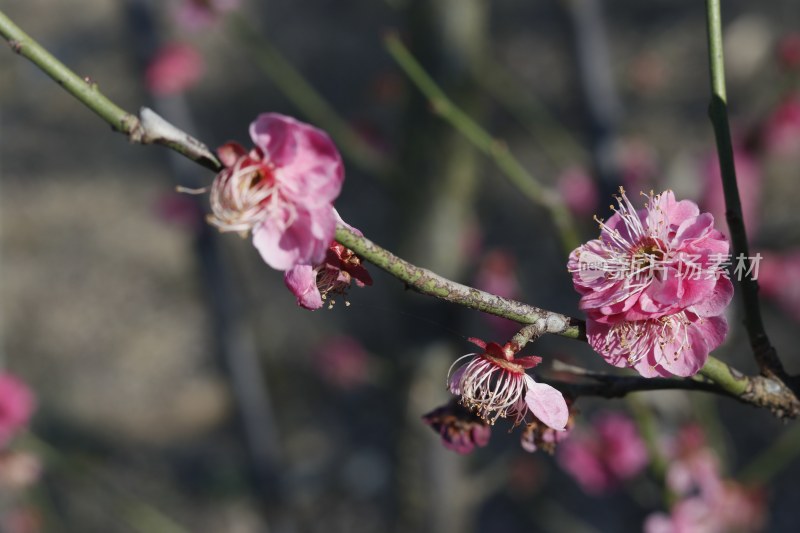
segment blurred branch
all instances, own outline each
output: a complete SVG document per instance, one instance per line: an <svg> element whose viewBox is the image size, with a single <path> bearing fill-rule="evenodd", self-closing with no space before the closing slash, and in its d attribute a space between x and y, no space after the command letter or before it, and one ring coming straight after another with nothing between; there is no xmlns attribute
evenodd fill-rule
<svg viewBox="0 0 800 533"><path fill-rule="evenodd" d="M707 0L707 21L711 91L711 99L709 107L709 116L712 123L716 140L726 207L726 217L731 236L734 258L744 257L752 268L747 237L738 189L727 109L727 105L720 6L720 0ZM758 283L752 276L744 275L737 279L744 305L744 322L755 358L762 375L783 381L787 381L787 375L779 358L766 333L761 315L758 294Z"/></svg>
<svg viewBox="0 0 800 533"><path fill-rule="evenodd" d="M355 164L371 174L380 177L384 176L388 163L387 159L354 130L354 129L292 64L264 37L264 33L255 30L251 24L240 15L230 15L230 19L233 30L229 33L238 37L248 50L258 66L272 81L278 88L308 119L327 131L342 150Z"/></svg>
<svg viewBox="0 0 800 533"><path fill-rule="evenodd" d="M584 163L590 158L588 152L540 99L535 96L528 87L522 86L521 82L510 71L499 64L496 59L491 59L473 67L473 79L499 104L525 127L531 136L542 148L542 152L550 159L554 166L560 169L572 165Z"/></svg>
<svg viewBox="0 0 800 533"><path fill-rule="evenodd" d="M493 137L474 120L455 105L427 73L402 43L396 34L390 33L384 38L387 49L397 63L429 101L433 111L442 117L486 155L492 159L496 165L525 196L535 203L547 209L552 216L564 249L569 252L579 245L578 235L571 215L558 194L535 179L511 153L505 143Z"/></svg>
<svg viewBox="0 0 800 533"><path fill-rule="evenodd" d="M0 11L0 33L8 42L14 52L28 59L77 99L112 126L113 130L126 134L132 143L145 144L160 144L178 152L201 165L217 172L222 167L216 158L203 143L172 125L148 108L142 108L138 117L120 108L99 91L97 84L88 77L81 78L52 55L11 21L5 14Z"/></svg>

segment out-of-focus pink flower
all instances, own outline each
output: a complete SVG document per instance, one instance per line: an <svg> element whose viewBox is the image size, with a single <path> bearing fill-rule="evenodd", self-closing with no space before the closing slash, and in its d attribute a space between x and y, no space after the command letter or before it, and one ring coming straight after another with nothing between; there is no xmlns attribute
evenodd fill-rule
<svg viewBox="0 0 800 533"><path fill-rule="evenodd" d="M777 253L761 252L762 258L759 267L759 275L758 280L762 295L776 302L793 320L800 322L800 251L795 250L785 253Z"/></svg>
<svg viewBox="0 0 800 533"><path fill-rule="evenodd" d="M595 182L590 174L585 168L578 166L572 166L563 171L557 179L557 189L564 200L568 208L575 216L582 217L590 215L596 211L598 204L598 190Z"/></svg>
<svg viewBox="0 0 800 533"><path fill-rule="evenodd" d="M532 377L526 374L526 369L534 367L541 362L541 358L534 356L514 357L519 348L509 343L503 346L492 342L488 344L478 339L469 339L485 351L480 354L472 353L459 358L451 367L452 374L447 375L450 392L461 397L461 402L490 424L494 424L498 418L513 417L515 425L525 421L528 412L553 429L564 430L569 417L569 409L563 396L557 389L545 384L535 382ZM452 373L452 367L465 358L471 359Z"/></svg>
<svg viewBox="0 0 800 533"><path fill-rule="evenodd" d="M782 37L778 43L777 53L779 62L782 67L787 70L794 70L800 68L800 33L794 32L796 33L790 33Z"/></svg>
<svg viewBox="0 0 800 533"><path fill-rule="evenodd" d="M639 474L649 462L649 458L646 447L634 424L628 417L618 413L606 413L594 419L591 430L587 433L574 433L558 447L558 459L560 466L575 479L585 492L592 494L600 494L616 487L622 482L632 478Z"/></svg>
<svg viewBox="0 0 800 533"><path fill-rule="evenodd" d="M145 71L145 80L148 90L155 95L164 96L182 93L196 84L205 72L205 64L202 55L193 47L187 44L179 43L173 43L160 48L150 62Z"/></svg>
<svg viewBox="0 0 800 533"><path fill-rule="evenodd" d="M422 416L424 422L440 435L443 445L448 449L461 454L468 454L477 447L483 447L487 445L491 434L491 428L486 422L456 401L452 401L447 404L436 409Z"/></svg>
<svg viewBox="0 0 800 533"><path fill-rule="evenodd" d="M175 18L177 23L188 31L196 31L205 29L215 24L222 14L239 8L240 4L240 0L182 0L175 11Z"/></svg>
<svg viewBox="0 0 800 533"><path fill-rule="evenodd" d="M164 221L181 227L193 233L197 233L202 229L203 223L203 211L199 204L194 199L190 198L185 195L174 192L170 192L159 197L155 206L155 211L158 217Z"/></svg>
<svg viewBox="0 0 800 533"><path fill-rule="evenodd" d="M734 162L744 222L749 233L753 234L757 233L759 222L759 214L762 186L762 174L759 164L747 150L737 145L734 149ZM702 173L704 184L700 205L702 209L711 213L717 222L719 227L728 229L725 217L726 207L718 157L715 152L707 155L703 163Z"/></svg>
<svg viewBox="0 0 800 533"><path fill-rule="evenodd" d="M277 270L287 270L297 265L314 265L322 263L334 236L337 219L332 202L339 195L344 177L341 158L335 146L325 132L290 117L273 113L260 114L250 127L250 135L256 147L248 152L238 143L228 143L219 148L218 154L225 168L216 177L212 185L210 198L212 211L209 222L223 231L253 232L253 243L266 263Z"/></svg>
<svg viewBox="0 0 800 533"><path fill-rule="evenodd" d="M323 306L323 301L327 301L330 309L336 302L332 299L328 300L328 296L339 295L345 296L353 280L359 288L373 284L368 272L361 263L360 258L351 250L336 242L332 242L327 252L325 260L321 263L313 267L309 265L298 265L286 271L284 279L286 286L297 298L298 305L310 310L315 310ZM360 231L343 222L336 212L337 220L361 236ZM345 299L346 305L350 304Z"/></svg>
<svg viewBox="0 0 800 533"><path fill-rule="evenodd" d="M0 447L4 447L18 431L27 424L35 408L35 399L33 394L26 384L14 376L8 373L1 373L0 378Z"/></svg>
<svg viewBox="0 0 800 533"><path fill-rule="evenodd" d="M800 93L794 93L787 96L770 115L765 124L762 131L762 143L767 151L780 156L800 153Z"/></svg>
<svg viewBox="0 0 800 533"><path fill-rule="evenodd" d="M721 344L727 332L727 323L723 313L733 294L733 285L719 266L727 256L729 247L726 237L715 229L713 215L700 212L696 204L687 200L677 201L671 191L649 196L645 208L636 211L622 189L616 212L607 222L599 221L601 236L581 246L571 253L568 264L576 290L581 294L580 308L587 313L587 335L590 345L611 364L619 367L630 366L646 377L675 375L688 376L695 374L704 365L709 352Z"/></svg>
<svg viewBox="0 0 800 533"><path fill-rule="evenodd" d="M519 298L520 292L519 282L516 273L516 259L510 252L500 249L495 249L487 252L482 259L475 277L474 286L479 289L503 297L513 299ZM514 322L505 318L487 314L482 316L492 325L500 336L510 336L518 330L518 325Z"/></svg>
<svg viewBox="0 0 800 533"><path fill-rule="evenodd" d="M764 521L764 498L759 490L750 489L721 476L719 461L713 450L705 446L705 440L700 426L692 425L681 428L676 440L667 448L667 455L670 460L666 476L667 486L679 499L669 514L661 512L650 514L644 525L644 533L703 533L756 532L762 529Z"/></svg>
<svg viewBox="0 0 800 533"><path fill-rule="evenodd" d="M335 387L346 390L358 387L366 383L369 376L369 355L362 345L352 337L342 336L326 339L316 352L314 360L314 367L319 373L323 380Z"/></svg>

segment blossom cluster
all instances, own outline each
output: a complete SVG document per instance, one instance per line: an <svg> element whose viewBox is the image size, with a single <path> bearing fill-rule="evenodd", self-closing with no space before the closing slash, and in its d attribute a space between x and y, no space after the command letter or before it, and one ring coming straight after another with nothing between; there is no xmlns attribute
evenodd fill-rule
<svg viewBox="0 0 800 533"><path fill-rule="evenodd" d="M621 188L614 214L606 222L599 220L601 237L582 245L570 254L568 265L576 289L581 295L580 307L587 314L587 337L592 347L612 365L633 367L645 377L695 374L703 367L710 351L722 343L727 332L727 322L723 314L732 297L733 287L729 278L722 276L713 259L729 253L728 239L715 228L712 214L700 212L696 204L687 200L677 201L672 191L648 195L645 208L637 211ZM614 265L637 265L637 271L648 271L657 262L660 268L650 276L613 277L609 271ZM609 265L598 269L583 269L584 264ZM687 273L701 271L701 276L687 276Z"/></svg>

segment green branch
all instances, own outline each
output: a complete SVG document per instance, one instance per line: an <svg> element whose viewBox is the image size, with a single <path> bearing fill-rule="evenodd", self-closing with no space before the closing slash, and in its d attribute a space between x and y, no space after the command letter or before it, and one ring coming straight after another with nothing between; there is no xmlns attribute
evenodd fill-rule
<svg viewBox="0 0 800 533"><path fill-rule="evenodd" d="M506 144L492 136L468 115L455 105L421 66L402 43L396 34L391 33L384 39L387 49L393 58L428 100L433 110L445 120L494 162L495 164L524 195L533 202L546 208L552 216L565 251L570 252L580 244L572 217L559 195L551 189L543 185L532 176L509 150Z"/></svg>

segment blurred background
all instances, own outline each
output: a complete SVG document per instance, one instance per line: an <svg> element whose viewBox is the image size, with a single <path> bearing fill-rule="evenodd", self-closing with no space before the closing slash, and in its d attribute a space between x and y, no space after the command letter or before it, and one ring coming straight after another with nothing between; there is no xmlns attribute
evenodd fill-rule
<svg viewBox="0 0 800 533"><path fill-rule="evenodd" d="M177 194L174 187L210 185L213 174L161 148L133 146L26 61L7 50L0 54L0 356L4 368L30 387L36 407L29 424L6 443L0 459L1 532L110 532L550 532L641 531L646 520L675 502L664 489L665 464L709 464L747 516L707 531L795 531L800 515L800 432L796 423L783 425L768 412L702 393L642 393L623 400L578 399L572 453L525 452L503 422L495 426L489 445L464 456L448 450L420 417L449 399L444 386L449 365L472 349L467 336L506 342L515 325L406 291L400 282L368 266L375 283L327 309L304 311L247 240L211 229L202 221L208 198ZM129 112L148 105L213 148L231 139L249 145L247 126L262 111L287 113L329 131L344 155L347 178L336 209L374 242L454 280L577 317L577 297L565 268L565 248L547 211L527 197L480 148L440 116L385 47L386 35L397 35L451 100L510 150L529 174L559 193L577 219L582 241L597 236L592 214L605 215L611 192L623 184L630 193L670 188L714 213L726 232L707 104L709 99L704 5L694 1L334 0L290 1L5 0L3 11L63 62ZM800 5L794 0L761 3L727 0L723 6L729 101L743 205L754 251L762 252L761 275L766 327L790 374L800 373L800 336ZM557 359L595 370L609 370L584 343L547 337L526 349L550 362ZM746 372L755 373L736 300L730 313L731 332L717 356ZM614 468L613 450L635 444L650 458L625 473ZM609 416L634 434L622 444L608 441ZM580 477L594 467L602 480Z"/></svg>

